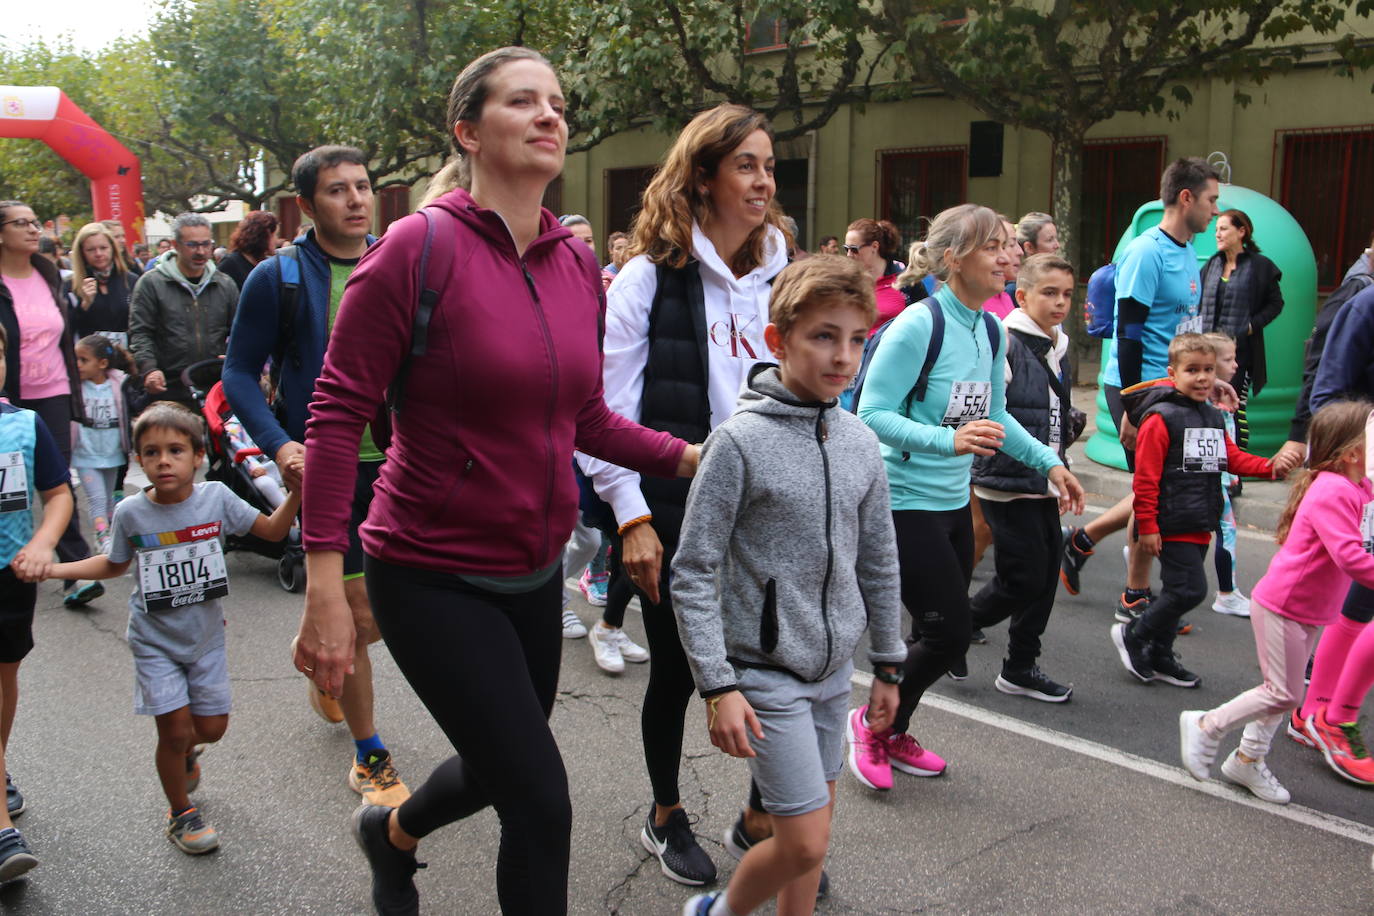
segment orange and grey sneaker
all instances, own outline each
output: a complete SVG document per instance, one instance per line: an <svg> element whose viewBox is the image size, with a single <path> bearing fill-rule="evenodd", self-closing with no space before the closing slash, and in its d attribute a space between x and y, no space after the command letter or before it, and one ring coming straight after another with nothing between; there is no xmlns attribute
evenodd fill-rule
<svg viewBox="0 0 1374 916"><path fill-rule="evenodd" d="M399 777L391 759L389 751L368 751L366 762L355 761L350 769L348 780L350 787L361 795L365 804L398 808L410 795L409 790Z"/></svg>
<svg viewBox="0 0 1374 916"><path fill-rule="evenodd" d="M1331 724L1326 717L1326 708L1321 708L1307 719L1308 732L1316 741L1330 767L1342 778L1361 785L1374 785L1374 762L1365 746L1357 722Z"/></svg>
<svg viewBox="0 0 1374 916"><path fill-rule="evenodd" d="M339 701L335 698L320 690L313 681L307 680L308 699L311 707L321 718L332 724L337 724L344 721L344 715Z"/></svg>
<svg viewBox="0 0 1374 916"><path fill-rule="evenodd" d="M169 810L167 822L166 834L173 843L186 853L196 855L207 853L217 849L219 844L217 833L203 821L197 807L192 807L178 815L173 815Z"/></svg>

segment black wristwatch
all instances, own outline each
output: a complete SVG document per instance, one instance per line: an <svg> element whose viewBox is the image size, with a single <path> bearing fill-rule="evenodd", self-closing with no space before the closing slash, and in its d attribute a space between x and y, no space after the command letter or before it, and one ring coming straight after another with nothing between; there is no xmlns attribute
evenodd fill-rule
<svg viewBox="0 0 1374 916"><path fill-rule="evenodd" d="M903 669L899 667L895 668L889 667L875 666L874 671L874 676L877 680L894 685L900 685L903 681L904 677L904 673Z"/></svg>

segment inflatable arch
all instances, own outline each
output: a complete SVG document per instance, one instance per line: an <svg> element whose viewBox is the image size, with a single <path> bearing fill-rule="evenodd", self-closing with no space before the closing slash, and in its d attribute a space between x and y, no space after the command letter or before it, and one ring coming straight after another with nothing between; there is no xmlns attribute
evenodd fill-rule
<svg viewBox="0 0 1374 916"><path fill-rule="evenodd" d="M125 226L127 246L143 239L144 210L139 160L127 148L91 119L57 87L0 86L0 138L40 139L91 180L95 220L117 219Z"/></svg>

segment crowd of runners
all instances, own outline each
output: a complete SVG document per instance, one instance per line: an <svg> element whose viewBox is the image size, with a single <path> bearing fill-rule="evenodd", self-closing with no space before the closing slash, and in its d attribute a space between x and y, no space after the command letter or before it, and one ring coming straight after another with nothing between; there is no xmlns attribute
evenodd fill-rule
<svg viewBox="0 0 1374 916"><path fill-rule="evenodd" d="M215 850L219 837L193 803L204 747L224 735L231 706L223 621L225 535L303 539L307 577L304 613L290 652L315 712L353 734L347 781L363 796L351 828L370 866L377 913L416 913L420 840L490 805L501 818L496 894L510 915L566 912L572 819L566 770L550 727L564 640L586 636L602 670L649 664L640 715L651 802L639 839L669 880L700 888L718 881L679 792L685 729L704 717L713 745L740 759L740 815L723 839L736 864L727 888L684 900L686 916L741 916L776 898L779 914L810 913L830 883L824 868L840 772L878 792L902 775L940 777L948 763L917 737L922 695L943 677L967 678L966 651L1005 621L1009 646L994 688L1048 704L1070 702L1074 689L1040 670L1041 645L1059 587L1078 595L1081 569L1107 534L1127 530L1127 578L1101 645L1138 682L1198 687L1173 646L1209 593L1204 558L1218 533L1216 612L1251 617L1263 684L1216 709L1179 715L1181 759L1192 776L1208 779L1223 733L1244 726L1242 745L1220 765L1221 776L1276 804L1290 797L1264 761L1280 726L1348 781L1374 786L1357 719L1374 671L1374 498L1364 444L1374 394L1368 349L1374 302L1366 281L1320 323L1292 439L1271 458L1247 454L1246 402L1266 382L1263 329L1283 308L1278 268L1258 251L1255 225L1238 209L1218 214L1219 176L1201 159L1177 159L1161 176L1162 222L1133 241L1113 268L1104 392L1133 476L1133 494L1084 525L1084 495L1066 456L1085 419L1073 408L1065 323L1082 273L1061 256L1053 218L1032 212L1016 222L972 202L939 213L906 252L893 225L864 217L808 256L775 198L773 135L759 112L724 104L695 116L665 153L630 231L610 238L611 263L598 265L589 221L541 208L545 188L562 170L568 134L558 77L538 52L506 47L471 62L452 85L445 127L452 153L419 211L372 237L373 194L362 152L324 145L299 157L291 177L311 229L278 251L265 219L250 225L239 263L215 268L209 224L191 213L177 219L170 249L143 265L100 223L79 232L68 275L40 251L41 222L24 202L0 201L0 546L0 742L8 743L40 579L64 579L74 608L135 565L127 639L134 657L136 713L153 716L168 838L191 855ZM456 753L409 789L375 725L369 646L380 639ZM196 472L205 458L204 396L180 370L218 356L237 445L261 449L260 487L285 489L264 505ZM1294 477L1274 559L1248 599L1236 586L1233 498L1240 476L1279 478ZM0 881L20 877L39 861L12 824L25 801L7 772L8 811L0 814ZM873 686L851 709L854 655L865 636ZM81 540L69 467L78 470L97 553ZM1218 254L1200 270L1191 240L1216 220ZM602 612L589 627L567 600L570 581ZM648 646L633 643L622 623L637 600ZM990 545L992 577L970 596L973 571ZM122 493L130 452L149 486Z"/></svg>

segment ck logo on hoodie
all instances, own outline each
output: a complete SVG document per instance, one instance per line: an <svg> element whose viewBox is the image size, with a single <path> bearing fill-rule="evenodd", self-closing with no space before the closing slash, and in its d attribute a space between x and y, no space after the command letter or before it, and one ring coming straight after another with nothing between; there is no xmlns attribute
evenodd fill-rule
<svg viewBox="0 0 1374 916"><path fill-rule="evenodd" d="M711 325L708 336L713 344L723 349L728 348L730 357L736 358L759 359L754 344L747 335L750 328L758 322L758 315L742 315L729 312L728 321L720 320Z"/></svg>

